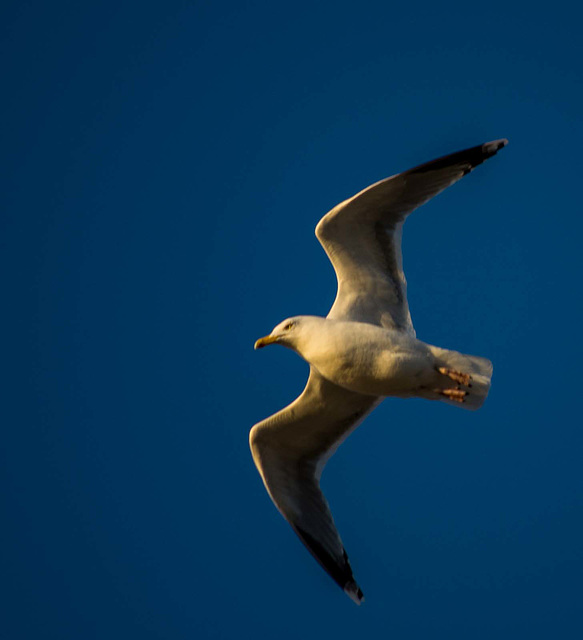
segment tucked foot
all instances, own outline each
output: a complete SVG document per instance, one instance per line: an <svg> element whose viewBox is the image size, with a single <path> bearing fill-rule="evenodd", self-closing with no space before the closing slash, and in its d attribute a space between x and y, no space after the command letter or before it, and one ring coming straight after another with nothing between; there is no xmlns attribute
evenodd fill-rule
<svg viewBox="0 0 583 640"><path fill-rule="evenodd" d="M465 402L465 397L470 392L457 388L451 388L449 389L435 389L435 392L441 395L445 396L449 399L461 403Z"/></svg>
<svg viewBox="0 0 583 640"><path fill-rule="evenodd" d="M439 367L438 369L439 373L448 377L455 382L464 386L470 387L472 386L470 382L472 378L470 374L467 374L446 368L447 367Z"/></svg>

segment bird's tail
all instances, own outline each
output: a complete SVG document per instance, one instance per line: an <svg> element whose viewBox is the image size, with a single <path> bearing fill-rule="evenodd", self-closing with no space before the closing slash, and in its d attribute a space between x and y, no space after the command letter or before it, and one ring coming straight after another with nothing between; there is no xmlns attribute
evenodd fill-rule
<svg viewBox="0 0 583 640"><path fill-rule="evenodd" d="M491 361L483 357L468 355L438 347L430 346L431 350L436 360L441 392L436 393L432 399L436 399L470 410L475 410L481 407L487 397L490 387L493 368Z"/></svg>

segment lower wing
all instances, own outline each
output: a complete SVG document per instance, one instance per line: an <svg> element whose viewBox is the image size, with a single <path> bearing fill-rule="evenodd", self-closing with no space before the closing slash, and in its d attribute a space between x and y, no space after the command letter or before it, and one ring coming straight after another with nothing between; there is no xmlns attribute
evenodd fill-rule
<svg viewBox="0 0 583 640"><path fill-rule="evenodd" d="M275 505L319 563L345 592L358 604L363 600L362 592L356 583L344 548L319 482L324 465L340 444L382 399L350 392L326 380L312 368L306 387L298 398L282 410L254 426L250 433L250 445L254 460L267 490Z"/></svg>

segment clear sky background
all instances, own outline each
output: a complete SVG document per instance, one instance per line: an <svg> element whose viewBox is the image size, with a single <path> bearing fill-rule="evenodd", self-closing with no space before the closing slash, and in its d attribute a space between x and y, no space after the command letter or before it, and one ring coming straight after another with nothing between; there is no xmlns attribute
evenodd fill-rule
<svg viewBox="0 0 583 640"><path fill-rule="evenodd" d="M1 636L7 640L328 638L575 639L582 638L583 500L581 393L581 236L582 62L581 10L572 3L469 2L32 2L5 2L0 24L3 67L1 121L2 410ZM404 257L413 320L421 340L493 359L494 383L485 408L474 414L422 400L387 400L340 449L326 469L322 483L367 602L357 608L320 569L273 507L252 464L247 442L249 427L291 401L304 386L308 366L293 353L277 347L254 353L252 342L290 314L326 314L336 294L334 273L312 232L324 212L370 183L441 155L503 136L511 140L507 149L413 215L405 226Z"/></svg>

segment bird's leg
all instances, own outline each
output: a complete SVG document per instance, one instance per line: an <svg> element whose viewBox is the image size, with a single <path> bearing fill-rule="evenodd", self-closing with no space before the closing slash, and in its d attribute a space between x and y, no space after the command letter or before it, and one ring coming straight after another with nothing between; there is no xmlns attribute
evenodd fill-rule
<svg viewBox="0 0 583 640"><path fill-rule="evenodd" d="M465 402L465 397L468 393L467 391L457 388L453 388L449 389L435 389L434 391L439 394L445 396L449 399L461 403Z"/></svg>
<svg viewBox="0 0 583 640"><path fill-rule="evenodd" d="M457 383L469 387L473 386L470 384L471 379L471 375L467 374L444 367L438 367L437 369L439 373L448 377L452 380Z"/></svg>

